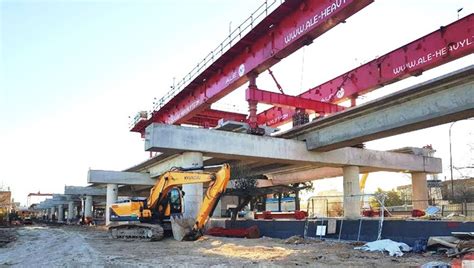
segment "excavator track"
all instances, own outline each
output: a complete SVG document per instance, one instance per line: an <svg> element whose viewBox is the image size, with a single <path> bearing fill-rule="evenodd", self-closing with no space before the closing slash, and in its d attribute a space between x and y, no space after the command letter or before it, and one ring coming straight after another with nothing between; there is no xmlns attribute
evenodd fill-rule
<svg viewBox="0 0 474 268"><path fill-rule="evenodd" d="M109 232L110 236L114 239L124 239L122 240L137 239L147 241L158 241L163 239L164 235L164 231L163 227L157 224L133 223L129 224L123 224L109 227Z"/></svg>

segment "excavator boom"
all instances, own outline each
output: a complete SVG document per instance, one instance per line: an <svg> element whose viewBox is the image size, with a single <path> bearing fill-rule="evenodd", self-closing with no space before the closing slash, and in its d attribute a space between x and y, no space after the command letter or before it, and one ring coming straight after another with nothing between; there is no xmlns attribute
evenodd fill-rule
<svg viewBox="0 0 474 268"><path fill-rule="evenodd" d="M112 204L110 216L115 217L114 221L117 222L119 218L129 219L128 215L138 215L135 222L116 225L108 227L113 237L118 238L145 238L151 240L161 240L163 236L164 226L162 221L166 218L171 221L171 227L174 237L178 240L194 240L202 235L202 230L213 212L220 197L226 188L230 177L230 166L224 163L217 172L209 172L178 170L172 170L164 173L158 178L156 183L150 191L149 199L141 201L135 201L119 204ZM186 184L205 183L210 183L204 197L203 202L196 217L192 219L181 217L183 212L181 201L183 194L179 187ZM158 219L158 224L153 222ZM174 192L175 199L172 201ZM177 213L180 217L175 217Z"/></svg>

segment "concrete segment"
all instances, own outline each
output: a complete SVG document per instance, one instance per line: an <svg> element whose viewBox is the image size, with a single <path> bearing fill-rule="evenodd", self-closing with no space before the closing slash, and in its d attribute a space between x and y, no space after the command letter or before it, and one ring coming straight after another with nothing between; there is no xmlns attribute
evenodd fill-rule
<svg viewBox="0 0 474 268"><path fill-rule="evenodd" d="M89 170L87 180L88 183L101 184L106 184L110 183L124 185L154 185L156 180L151 179L149 174L146 173L134 172L108 171L109 170Z"/></svg>
<svg viewBox="0 0 474 268"><path fill-rule="evenodd" d="M355 148L343 148L328 152L315 152L307 150L305 142L296 140L259 136L237 133L160 124L155 123L147 127L145 137L145 150L150 151L160 151L178 153L188 151L202 152L207 156L225 159L260 160L291 164L327 166L338 167L349 165L374 168L386 171L409 171L435 173L441 173L441 159L400 153L378 151Z"/></svg>
<svg viewBox="0 0 474 268"><path fill-rule="evenodd" d="M174 167L179 167L186 168L195 167L196 165L203 166L204 159L201 153L195 153L185 152L185 153L174 155L159 162L152 166L148 169L152 178L155 178Z"/></svg>
<svg viewBox="0 0 474 268"><path fill-rule="evenodd" d="M63 204L67 204L67 202L66 200L62 200L46 199L46 200L40 203L39 207L42 208L48 209L54 206L63 205Z"/></svg>
<svg viewBox="0 0 474 268"><path fill-rule="evenodd" d="M343 168L343 180L344 202L344 217L348 219L355 219L360 217L360 200L361 200L359 184L359 167L355 166L347 166Z"/></svg>
<svg viewBox="0 0 474 268"><path fill-rule="evenodd" d="M412 197L413 209L425 210L428 206L428 193L427 180L426 173L412 173Z"/></svg>
<svg viewBox="0 0 474 268"><path fill-rule="evenodd" d="M308 150L327 151L349 146L365 142L442 124L474 116L474 65L469 67L415 86L354 108L336 115L312 122L300 129L296 129L282 135L286 137L296 137L300 140L306 140Z"/></svg>
<svg viewBox="0 0 474 268"><path fill-rule="evenodd" d="M106 225L107 227L110 223L110 207L111 207L113 203L117 202L118 196L118 185L116 184L107 184L106 206Z"/></svg>
<svg viewBox="0 0 474 268"><path fill-rule="evenodd" d="M65 195L81 195L100 196L105 196L106 194L106 189L100 188L91 187L73 186L65 186L65 190L64 191Z"/></svg>
<svg viewBox="0 0 474 268"><path fill-rule="evenodd" d="M277 173L265 174L267 178L271 181L272 185L279 185L305 182L320 179L342 176L343 174L342 168L330 167L322 167L320 168L314 168L295 171Z"/></svg>

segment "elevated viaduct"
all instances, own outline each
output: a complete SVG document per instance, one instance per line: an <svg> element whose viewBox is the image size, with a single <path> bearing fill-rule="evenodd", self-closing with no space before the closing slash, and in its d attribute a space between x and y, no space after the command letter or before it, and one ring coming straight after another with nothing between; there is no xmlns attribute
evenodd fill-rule
<svg viewBox="0 0 474 268"><path fill-rule="evenodd" d="M246 167L256 175L264 175L269 179L261 182L260 186L278 185L343 175L344 201L344 216L351 218L359 217L359 173L383 171L412 173L414 200L427 200L426 174L441 173L441 161L422 150L394 151L385 152L350 147L364 142L473 116L474 103L473 88L473 66L458 71L362 105L357 105L357 97L407 77L420 75L427 70L471 54L474 50L474 14L469 15L455 22L296 96L262 90L257 85L258 75L302 47L311 44L313 40L372 4L372 0L346 1L314 1L292 0L270 5L266 2L188 74L167 94L157 102L151 111L138 113L131 126L131 131L140 133L145 140L145 150L158 153L155 157L124 171L90 170L87 182L97 185L107 185L107 207L118 198L117 191L146 191L161 173L174 166L192 167L229 162ZM249 114L212 109L211 105L248 81L247 98ZM203 185L184 185L185 205L192 216L201 203ZM287 132L269 134L268 128L277 126L293 121L293 128ZM258 103L272 104L272 108L258 112ZM427 201L419 201L413 205L419 209L427 208ZM309 115L314 115L317 119L309 123ZM344 101L350 101L350 107L342 106ZM237 134L236 129L246 132ZM195 125L189 127L179 125Z"/></svg>

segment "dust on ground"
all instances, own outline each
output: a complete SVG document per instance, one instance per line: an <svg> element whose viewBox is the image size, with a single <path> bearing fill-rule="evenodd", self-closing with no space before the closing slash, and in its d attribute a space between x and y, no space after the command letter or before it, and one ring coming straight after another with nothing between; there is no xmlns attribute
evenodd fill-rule
<svg viewBox="0 0 474 268"><path fill-rule="evenodd" d="M353 249L354 245L348 243L324 242L313 240L285 240L269 238L251 239L225 238L205 236L195 242L179 242L170 237L158 242L120 241L110 239L106 231L100 228L73 226L50 227L46 226L17 227L17 240L0 249L0 266L4 265L20 267L32 266L37 267L55 267L59 266L74 267L90 266L95 267L224 267L284 267L293 266L316 267L414 267L432 261L449 261L443 257L433 256L426 257L419 254L408 253L401 257L390 257L386 254L359 251Z"/></svg>
<svg viewBox="0 0 474 268"><path fill-rule="evenodd" d="M16 230L15 228L7 227L0 227L0 247L4 247L8 244L16 240Z"/></svg>

